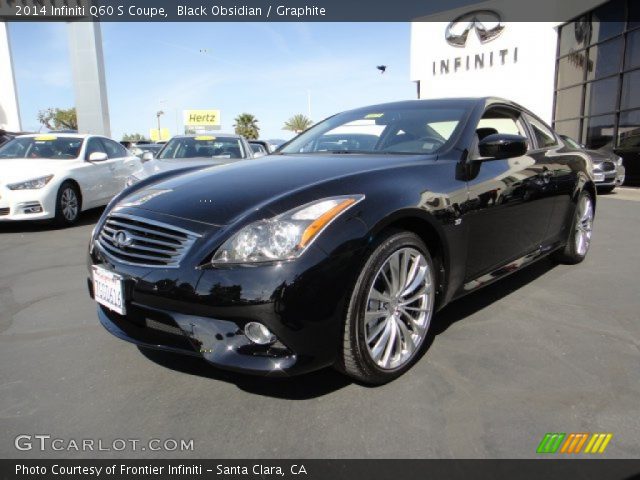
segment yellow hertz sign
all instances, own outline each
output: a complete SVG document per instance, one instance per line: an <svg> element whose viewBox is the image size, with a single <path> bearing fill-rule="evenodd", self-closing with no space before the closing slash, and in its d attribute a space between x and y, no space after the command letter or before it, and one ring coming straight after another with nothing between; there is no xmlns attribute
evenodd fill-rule
<svg viewBox="0 0 640 480"><path fill-rule="evenodd" d="M184 126L220 126L220 110L184 110L183 114Z"/></svg>
<svg viewBox="0 0 640 480"><path fill-rule="evenodd" d="M600 454L604 453L613 436L613 433L546 433L537 449L537 453L552 454L558 453L565 454L577 454L581 453L594 454Z"/></svg>

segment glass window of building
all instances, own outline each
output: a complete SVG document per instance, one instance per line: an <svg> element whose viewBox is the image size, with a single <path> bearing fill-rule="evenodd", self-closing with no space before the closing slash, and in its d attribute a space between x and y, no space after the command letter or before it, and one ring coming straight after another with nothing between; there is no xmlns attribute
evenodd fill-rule
<svg viewBox="0 0 640 480"><path fill-rule="evenodd" d="M592 34L591 38L593 43L597 43L617 35L621 34L625 26L625 22L621 20L621 13L626 10L625 0L614 0L606 3L594 10L592 14Z"/></svg>
<svg viewBox="0 0 640 480"><path fill-rule="evenodd" d="M586 62L586 51L574 52L559 60L558 65L558 88L562 88L578 84L584 81L584 65Z"/></svg>
<svg viewBox="0 0 640 480"><path fill-rule="evenodd" d="M623 75L623 81L621 99L621 108L622 110L640 107L640 70L635 70Z"/></svg>
<svg viewBox="0 0 640 480"><path fill-rule="evenodd" d="M623 37L618 37L613 39L592 47L589 49L587 65L587 80L591 80L608 76L619 73L621 68L623 47Z"/></svg>
<svg viewBox="0 0 640 480"><path fill-rule="evenodd" d="M559 40L559 55L563 56L583 49L590 44L591 30L591 25L586 16L562 26L559 30L560 37Z"/></svg>
<svg viewBox="0 0 640 480"><path fill-rule="evenodd" d="M625 60L625 64L624 69L630 69L640 67L640 29L629 32L627 35L626 46Z"/></svg>
<svg viewBox="0 0 640 480"><path fill-rule="evenodd" d="M580 119L576 119L570 120L556 122L555 127L556 130L560 135L564 135L576 140L580 138Z"/></svg>
<svg viewBox="0 0 640 480"><path fill-rule="evenodd" d="M615 115L604 115L585 119L583 135L584 143L588 148L597 149L607 145L612 146L613 142L612 142L614 133L615 119Z"/></svg>
<svg viewBox="0 0 640 480"><path fill-rule="evenodd" d="M581 116L583 90L584 88L581 84L579 86L557 91L555 117L558 120L576 118Z"/></svg>
<svg viewBox="0 0 640 480"><path fill-rule="evenodd" d="M618 76L592 82L587 84L585 96L585 115L597 115L612 112L616 110L618 91Z"/></svg>
<svg viewBox="0 0 640 480"><path fill-rule="evenodd" d="M632 110L634 111L623 112L620 116L618 131L618 138L617 142L619 150L622 152L631 152L640 153L640 110Z"/></svg>

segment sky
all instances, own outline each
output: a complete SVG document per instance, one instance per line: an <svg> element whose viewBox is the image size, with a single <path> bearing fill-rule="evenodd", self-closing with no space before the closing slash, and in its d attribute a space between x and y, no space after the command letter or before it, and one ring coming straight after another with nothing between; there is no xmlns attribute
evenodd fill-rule
<svg viewBox="0 0 640 480"><path fill-rule="evenodd" d="M257 116L261 139L289 139L293 134L282 130L284 122L296 113L308 114L310 97L310 119L318 121L342 110L383 102L416 98L416 86L409 80L410 23L101 23L112 137L119 141L124 133L141 133L148 137L150 128L156 127L156 112L162 109L161 126L169 128L171 134L182 133L182 109L217 109L221 110L222 132L233 132L234 118L242 112ZM37 111L51 107L69 108L75 103L69 59L67 25L63 23L16 23L10 23L9 30L23 130L38 131ZM376 65L388 65L386 73L381 75Z"/></svg>

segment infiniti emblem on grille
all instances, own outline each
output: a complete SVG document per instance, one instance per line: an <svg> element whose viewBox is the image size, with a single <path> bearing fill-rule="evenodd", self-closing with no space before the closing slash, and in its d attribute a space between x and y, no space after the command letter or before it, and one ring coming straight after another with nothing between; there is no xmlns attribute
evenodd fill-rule
<svg viewBox="0 0 640 480"><path fill-rule="evenodd" d="M133 241L131 237L127 232L120 230L113 232L113 241L116 247L120 248L132 245Z"/></svg>
<svg viewBox="0 0 640 480"><path fill-rule="evenodd" d="M464 47L467 41L468 33L474 29L482 44L489 42L499 36L504 31L504 26L498 13L491 10L477 10L462 15L458 17L447 26L445 34L446 41L451 45L457 47Z"/></svg>

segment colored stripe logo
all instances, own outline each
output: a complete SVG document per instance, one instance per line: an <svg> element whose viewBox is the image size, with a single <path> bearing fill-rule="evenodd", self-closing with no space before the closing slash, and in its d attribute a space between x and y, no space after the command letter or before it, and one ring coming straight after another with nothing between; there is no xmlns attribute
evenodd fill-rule
<svg viewBox="0 0 640 480"><path fill-rule="evenodd" d="M557 453L568 454L577 454L581 453L592 454L600 454L604 453L613 436L612 433L550 433L546 433L537 448L537 453L542 454L553 454Z"/></svg>

